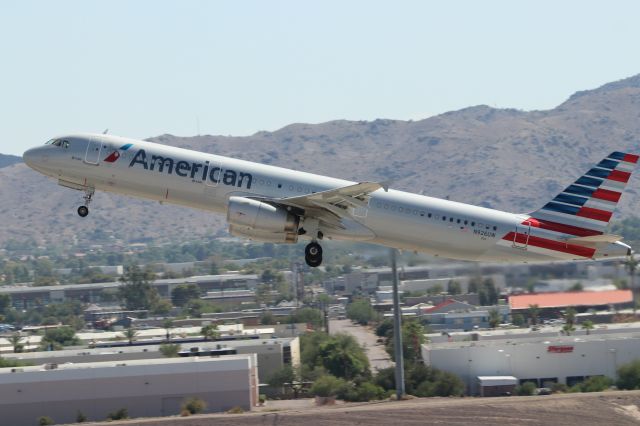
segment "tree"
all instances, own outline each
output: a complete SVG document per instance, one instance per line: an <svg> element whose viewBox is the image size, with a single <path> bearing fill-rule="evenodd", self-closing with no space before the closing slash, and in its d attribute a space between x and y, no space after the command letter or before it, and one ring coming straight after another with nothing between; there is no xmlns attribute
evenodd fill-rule
<svg viewBox="0 0 640 426"><path fill-rule="evenodd" d="M172 302L175 306L182 307L186 305L193 299L199 299L201 294L200 288L195 284L181 284L174 288L171 293L171 298Z"/></svg>
<svg viewBox="0 0 640 426"><path fill-rule="evenodd" d="M407 364L414 363L422 358L421 350L421 346L425 341L425 330L423 325L416 319L411 319L402 322L402 332L403 354L404 359ZM395 357L393 333L393 328L389 333L386 346L386 350L391 356L393 358Z"/></svg>
<svg viewBox="0 0 640 426"><path fill-rule="evenodd" d="M173 307L171 303L167 300L163 299L159 299L151 306L150 313L153 315L164 316L169 315Z"/></svg>
<svg viewBox="0 0 640 426"><path fill-rule="evenodd" d="M491 309L489 312L489 324L490 328L495 328L500 324L501 320L500 314L497 309Z"/></svg>
<svg viewBox="0 0 640 426"><path fill-rule="evenodd" d="M316 329L321 328L323 323L323 313L318 309L309 307L305 307L297 310L290 316L289 322L293 324L298 323L303 323L310 324Z"/></svg>
<svg viewBox="0 0 640 426"><path fill-rule="evenodd" d="M76 337L74 328L69 327L59 327L61 328L47 329L41 340L40 346L45 350L54 349L54 350L62 348L64 346L72 346L80 344L80 340Z"/></svg>
<svg viewBox="0 0 640 426"><path fill-rule="evenodd" d="M583 291L583 286L580 282L576 282L570 287L569 291L575 292L579 292Z"/></svg>
<svg viewBox="0 0 640 426"><path fill-rule="evenodd" d="M531 304L530 306L529 304L529 316L531 323L532 327L533 326L537 325L540 312L540 310L539 305L535 304Z"/></svg>
<svg viewBox="0 0 640 426"><path fill-rule="evenodd" d="M576 311L574 308L570 307L565 312L565 324L571 327L574 327L576 318Z"/></svg>
<svg viewBox="0 0 640 426"><path fill-rule="evenodd" d="M563 326L562 331L568 336L569 336L575 331L575 327L573 324L567 323Z"/></svg>
<svg viewBox="0 0 640 426"><path fill-rule="evenodd" d="M165 339L168 343L171 339L171 330L173 327L173 320L172 320L168 318L163 321L163 328L164 328L166 332L166 337Z"/></svg>
<svg viewBox="0 0 640 426"><path fill-rule="evenodd" d="M4 294L0 294L0 315L4 315L11 306L11 297L7 294L2 293Z"/></svg>
<svg viewBox="0 0 640 426"><path fill-rule="evenodd" d="M217 324L208 324L201 328L201 333L203 336L205 340L215 340L215 339L219 338L220 334Z"/></svg>
<svg viewBox="0 0 640 426"><path fill-rule="evenodd" d="M330 373L337 377L341 377L349 380L355 377L369 374L369 361L363 349L357 342L353 336L345 334L336 334L320 345L318 354L320 358L322 366Z"/></svg>
<svg viewBox="0 0 640 426"><path fill-rule="evenodd" d="M16 353L20 353L24 350L24 346L21 342L22 338L21 334L18 332L14 332L8 339L13 348L13 352Z"/></svg>
<svg viewBox="0 0 640 426"><path fill-rule="evenodd" d="M481 306L482 305L493 305L497 304L498 298L498 292L495 286L494 282L492 278L486 278L482 283L482 284L478 291Z"/></svg>
<svg viewBox="0 0 640 426"><path fill-rule="evenodd" d="M271 325L276 324L276 320L274 315L273 314L270 310L265 310L261 315L260 320L260 324L263 325Z"/></svg>
<svg viewBox="0 0 640 426"><path fill-rule="evenodd" d="M594 323L590 320L586 320L582 322L581 327L585 330L587 335L589 335L591 330L594 329Z"/></svg>
<svg viewBox="0 0 640 426"><path fill-rule="evenodd" d="M152 285L154 278L153 272L149 269L143 271L136 265L129 265L126 269L124 274L120 280L123 284L118 289L118 295L124 307L129 310L149 310L159 297L156 289Z"/></svg>
<svg viewBox="0 0 640 426"><path fill-rule="evenodd" d="M256 293L255 291L256 298L256 302L260 305L269 305L271 301L271 290L269 284L259 284L256 288Z"/></svg>
<svg viewBox="0 0 640 426"><path fill-rule="evenodd" d="M378 337L388 337L392 334L393 330L393 320L389 318L387 318L380 322L376 328L375 333Z"/></svg>
<svg viewBox="0 0 640 426"><path fill-rule="evenodd" d="M473 294L478 293L480 287L482 282L482 278L479 276L474 276L469 280L467 293Z"/></svg>
<svg viewBox="0 0 640 426"><path fill-rule="evenodd" d="M361 298L356 300L347 306L346 313L348 318L359 323L359 324L364 325L368 324L372 320L376 317L376 314L368 299Z"/></svg>
<svg viewBox="0 0 640 426"><path fill-rule="evenodd" d="M637 303L636 299L635 278L635 273L639 263L639 261L635 259L635 255L630 255L625 263L625 266L629 273L630 283L630 287L632 291L633 301L633 311L635 316Z"/></svg>
<svg viewBox="0 0 640 426"><path fill-rule="evenodd" d="M273 372L268 378L266 382L269 386L276 388L283 388L287 384L291 385L296 379L296 375L294 370L291 365L284 365L283 367Z"/></svg>
<svg viewBox="0 0 640 426"><path fill-rule="evenodd" d="M133 341L134 341L138 334L138 332L134 329L131 327L129 327L123 331L123 337L127 339L129 343L129 345L133 345Z"/></svg>
<svg viewBox="0 0 640 426"><path fill-rule="evenodd" d="M570 391L587 392L599 392L603 391L607 389L613 384L613 380L605 376L591 376L583 382L576 385Z"/></svg>
<svg viewBox="0 0 640 426"><path fill-rule="evenodd" d="M627 364L620 366L617 371L618 377L616 384L619 389L628 390L640 389L640 358Z"/></svg>
<svg viewBox="0 0 640 426"><path fill-rule="evenodd" d="M456 295L461 293L461 288L460 283L454 280L449 280L448 284L447 285L447 292L451 295Z"/></svg>
<svg viewBox="0 0 640 426"><path fill-rule="evenodd" d="M513 314L512 317L512 321L514 325L518 327L522 327L525 323L525 321L523 315L518 313L519 314Z"/></svg>

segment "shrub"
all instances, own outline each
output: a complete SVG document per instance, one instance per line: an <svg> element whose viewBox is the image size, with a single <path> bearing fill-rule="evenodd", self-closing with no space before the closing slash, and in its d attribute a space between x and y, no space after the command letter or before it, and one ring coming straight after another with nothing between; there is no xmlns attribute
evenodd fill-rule
<svg viewBox="0 0 640 426"><path fill-rule="evenodd" d="M620 389L631 390L640 388L640 360L636 360L632 362L621 366L617 371L618 375L617 386Z"/></svg>
<svg viewBox="0 0 640 426"><path fill-rule="evenodd" d="M348 388L344 390L343 394L339 396L346 401L353 402L366 402L372 400L378 400L386 397L386 393L383 388L371 382L364 382L354 387Z"/></svg>
<svg viewBox="0 0 640 426"><path fill-rule="evenodd" d="M335 396L344 391L347 385L345 381L334 376L330 375L325 375L316 380L311 387L310 391L312 395L317 396L326 397Z"/></svg>
<svg viewBox="0 0 640 426"><path fill-rule="evenodd" d="M583 382L577 385L581 392L600 392L605 390L609 388L613 383L611 379L605 376L592 376L587 379Z"/></svg>
<svg viewBox="0 0 640 426"><path fill-rule="evenodd" d="M569 392L569 388L568 385L561 383L554 383L551 385L551 389L552 393L565 393Z"/></svg>
<svg viewBox="0 0 640 426"><path fill-rule="evenodd" d="M78 409L76 419L76 423L82 423L87 421L88 420L86 415L79 410Z"/></svg>
<svg viewBox="0 0 640 426"><path fill-rule="evenodd" d="M127 419L128 417L128 411L126 408L122 408L114 412L112 412L107 415L107 419L112 420L120 420Z"/></svg>
<svg viewBox="0 0 640 426"><path fill-rule="evenodd" d="M181 407L181 413L186 411L190 414L197 414L201 413L205 411L207 407L207 405L205 401L197 397L193 397L184 401Z"/></svg>
<svg viewBox="0 0 640 426"><path fill-rule="evenodd" d="M234 406L236 407L233 407L227 411L227 414L239 414L244 413L244 409L243 408L239 406Z"/></svg>
<svg viewBox="0 0 640 426"><path fill-rule="evenodd" d="M159 347L159 351L166 357L177 357L179 352L181 348L180 344L176 344L164 343L166 344L161 344Z"/></svg>
<svg viewBox="0 0 640 426"><path fill-rule="evenodd" d="M39 426L43 426L54 425L55 423L53 419L47 416L42 416L38 418L38 424Z"/></svg>
<svg viewBox="0 0 640 426"><path fill-rule="evenodd" d="M525 382L515 388L515 394L519 396L529 396L534 395L535 392L537 388L536 384L532 382Z"/></svg>

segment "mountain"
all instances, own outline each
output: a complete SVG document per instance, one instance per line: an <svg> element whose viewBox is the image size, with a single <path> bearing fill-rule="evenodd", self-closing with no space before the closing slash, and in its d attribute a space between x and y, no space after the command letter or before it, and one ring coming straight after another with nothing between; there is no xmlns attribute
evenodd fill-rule
<svg viewBox="0 0 640 426"><path fill-rule="evenodd" d="M274 132L260 132L248 137L205 136L185 137L163 135L149 139L157 142L353 180L391 180L394 188L515 212L527 212L537 209L596 162L615 150L640 151L640 75L576 93L552 110L530 111L499 109L478 105L417 121L406 121L379 119L374 121L334 121L318 124L292 124ZM90 241L109 232L126 240L156 239L165 240L210 234L224 235L224 216L101 193L96 194L89 217L81 220L74 211L81 201L81 193L62 188L19 163L0 168L0 214L4 226L0 227L0 247L10 238L52 241ZM614 219L640 211L640 179L634 175Z"/></svg>
<svg viewBox="0 0 640 426"><path fill-rule="evenodd" d="M0 168L1 168L12 165L18 163L23 161L20 157L11 155L0 154Z"/></svg>

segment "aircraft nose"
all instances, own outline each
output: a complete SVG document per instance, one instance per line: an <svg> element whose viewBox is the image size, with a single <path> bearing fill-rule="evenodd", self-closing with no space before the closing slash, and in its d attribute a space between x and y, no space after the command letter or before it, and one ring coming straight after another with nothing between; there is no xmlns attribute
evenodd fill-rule
<svg viewBox="0 0 640 426"><path fill-rule="evenodd" d="M41 149L39 147L35 148L32 148L24 152L22 156L24 162L30 167L35 169L42 164L43 157Z"/></svg>
<svg viewBox="0 0 640 426"><path fill-rule="evenodd" d="M35 163L38 156L36 152L36 148L31 148L23 153L22 158L23 160L28 166L33 167Z"/></svg>

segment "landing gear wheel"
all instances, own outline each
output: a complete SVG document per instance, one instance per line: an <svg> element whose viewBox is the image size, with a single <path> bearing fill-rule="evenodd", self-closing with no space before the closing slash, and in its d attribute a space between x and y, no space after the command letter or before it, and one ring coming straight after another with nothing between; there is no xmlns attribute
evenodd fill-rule
<svg viewBox="0 0 640 426"><path fill-rule="evenodd" d="M305 260L308 266L313 267L317 267L321 265L322 261L322 252L323 254L322 247L316 242L310 242L305 248Z"/></svg>
<svg viewBox="0 0 640 426"><path fill-rule="evenodd" d="M89 214L89 210L87 206L80 206L77 210L79 216L81 217L85 217Z"/></svg>

